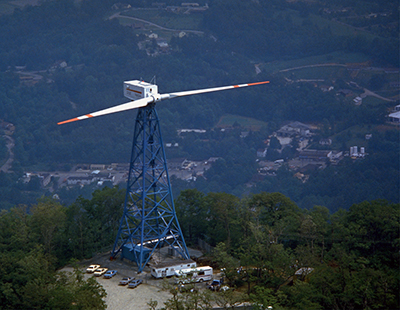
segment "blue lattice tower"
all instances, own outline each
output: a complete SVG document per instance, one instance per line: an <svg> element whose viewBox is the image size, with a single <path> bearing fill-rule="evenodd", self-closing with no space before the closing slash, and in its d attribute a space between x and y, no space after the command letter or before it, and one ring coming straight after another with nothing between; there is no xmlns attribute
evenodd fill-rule
<svg viewBox="0 0 400 310"><path fill-rule="evenodd" d="M124 211L112 253L112 259L121 252L121 256L136 262L141 272L155 250L159 247L169 245L185 259L190 257L176 216L164 151L158 117L155 108L155 103L161 100L251 86L270 83L267 81L177 92L159 94L157 85L138 80L131 81L125 81L123 86L124 96L132 101L56 123L60 125L133 109L139 109L136 120L126 197L124 207Z"/></svg>
<svg viewBox="0 0 400 310"><path fill-rule="evenodd" d="M123 214L112 253L112 259L121 252L121 258L126 258L136 262L140 273L156 249L165 246L172 246L185 260L190 257L176 216L164 149L158 117L154 102L147 106L139 109L136 119L126 195Z"/></svg>

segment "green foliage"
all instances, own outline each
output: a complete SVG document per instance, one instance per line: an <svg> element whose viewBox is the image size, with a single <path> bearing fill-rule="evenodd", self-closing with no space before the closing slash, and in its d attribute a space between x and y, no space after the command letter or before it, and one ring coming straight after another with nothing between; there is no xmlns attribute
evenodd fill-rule
<svg viewBox="0 0 400 310"><path fill-rule="evenodd" d="M12 249L11 252L5 253L0 256L1 263L0 276L1 287L0 292L0 299L2 303L2 309L77 309L107 309L103 299L107 296L105 291L94 278L84 279L82 274L79 270L75 269L73 273L60 272L56 272L52 263L53 258L44 253L39 245L22 253L17 249Z"/></svg>
<svg viewBox="0 0 400 310"><path fill-rule="evenodd" d="M95 253L102 250L104 246L109 246L114 242L123 210L124 195L125 191L121 190L116 187L112 188L105 187L101 190L94 191L91 201L80 197L67 209L67 220L68 226L67 235L71 245L71 256L80 259L90 257Z"/></svg>
<svg viewBox="0 0 400 310"><path fill-rule="evenodd" d="M268 307L272 307L272 309L280 309L279 304L277 299L272 289L258 286L257 285L254 289L254 293L250 293L249 296L250 300L255 304L255 309L263 310L264 309L268 309Z"/></svg>
<svg viewBox="0 0 400 310"><path fill-rule="evenodd" d="M94 192L91 200L79 199L72 205L68 207L62 206L57 202L47 198L40 199L37 205L31 207L21 206L13 208L9 211L2 211L0 215L0 287L0 299L3 309L105 309L105 291L97 281L93 278L84 279L82 272L76 269L71 273L60 273L55 270L64 265L73 258L78 259L88 257L105 246L110 247L114 240L122 213L122 207L125 193L117 188L105 188Z"/></svg>
<svg viewBox="0 0 400 310"><path fill-rule="evenodd" d="M29 222L31 236L43 245L45 253L52 255L55 249L61 254L63 251L62 247L64 242L63 237L65 238L66 211L67 209L54 201L47 199L42 199L38 204L30 209L31 214Z"/></svg>
<svg viewBox="0 0 400 310"><path fill-rule="evenodd" d="M262 193L231 201L229 195L211 193L205 196L191 190L184 192L184 199L178 198L183 207L186 202L190 206L195 200L197 205L207 205L209 211L202 215L211 220L205 222L207 236L213 236L213 232L223 237L213 250L212 259L218 268L222 268L226 283L231 287L247 293L245 300L250 300L263 309L271 305L277 309L394 309L400 305L396 293L399 288L399 218L400 205L381 200L377 200L353 205L349 211L341 210L331 215L326 207L316 206L309 210L302 210L291 200L279 193ZM232 223L235 223L235 234L239 238L232 238L227 232L232 230ZM181 223L184 228L187 218L182 218ZM221 296L221 306L227 307ZM221 231L219 227L225 227L226 232ZM298 273L301 269L310 271Z"/></svg>
<svg viewBox="0 0 400 310"><path fill-rule="evenodd" d="M85 280L81 270L75 269L71 272L63 272L57 273L57 285L51 287L49 294L51 297L48 305L49 309L92 309L94 310L107 308L104 299L107 295L103 287L97 282L95 278L91 277Z"/></svg>
<svg viewBox="0 0 400 310"><path fill-rule="evenodd" d="M213 253L213 260L223 271L226 281L232 288L225 292L181 292L174 287L170 287L172 298L165 302L164 309L205 309L213 302L223 307L231 307L245 300L249 300L263 307L272 305L276 309L318 309L337 308L368 309L397 308L399 304L397 293L399 289L399 219L400 205L378 200L353 205L348 212L343 210L331 215L325 207L317 206L310 210L302 210L288 198L278 193L261 193L240 199L225 193L212 193L205 195L195 190L187 190L176 201L182 227L192 232L192 238L205 237L211 242L218 243ZM90 256L104 246L110 247L114 238L109 232L117 229L124 194L116 188L107 188L94 192L92 200L78 199L72 206L64 207L50 199L43 199L29 209L22 206L0 213L0 299L4 309L29 308L51 309L58 308L105 309L105 292L93 278L84 281L81 271L76 270L70 274L57 273L55 268L71 257L79 258ZM299 274L300 267L311 272Z"/></svg>
<svg viewBox="0 0 400 310"><path fill-rule="evenodd" d="M238 216L240 211L239 206L239 199L235 196L224 193L209 193L205 198L205 202L207 210L208 225L207 226L207 241L214 246L220 242L226 242L228 247L229 247L231 243L236 243L240 237L240 233L238 223Z"/></svg>
<svg viewBox="0 0 400 310"><path fill-rule="evenodd" d="M195 310L212 309L214 305L217 305L223 309L232 309L239 304L244 301L244 295L231 290L216 292L212 292L208 290L199 290L193 285L187 285L183 288L179 288L164 282L163 285L163 289L168 291L171 293L172 297L165 301L161 310ZM148 304L151 309L155 309L158 303L154 301L150 301Z"/></svg>
<svg viewBox="0 0 400 310"><path fill-rule="evenodd" d="M207 217L207 210L205 206L204 198L204 194L194 189L188 189L181 192L175 202L175 207L178 218L181 224L181 228L184 235L187 243L196 242L198 238L205 238L206 234L206 222L199 220Z"/></svg>

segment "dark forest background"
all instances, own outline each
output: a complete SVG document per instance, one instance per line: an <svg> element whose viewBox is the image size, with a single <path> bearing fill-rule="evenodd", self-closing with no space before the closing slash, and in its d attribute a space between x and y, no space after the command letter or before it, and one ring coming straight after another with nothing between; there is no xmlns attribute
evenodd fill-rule
<svg viewBox="0 0 400 310"><path fill-rule="evenodd" d="M399 68L398 33L398 7L394 1L352 1L350 8L347 2L318 3L269 1L267 2L210 0L207 11L189 18L195 22L189 25L204 35L188 34L182 38L170 35L170 52L151 57L137 45L146 38L144 34L109 17L117 11L111 9L113 2L75 1L44 1L40 6L26 7L0 17L0 118L15 125L13 174L0 173L1 207L7 209L18 203L31 203L38 197L52 194L41 188L39 179L25 185L20 180L22 172L68 170L78 163L128 162L130 151L135 110L71 125L57 126L58 121L125 102L122 96L122 81L140 78L150 81L155 75L161 93L265 80L272 81L268 86L251 88L238 92L215 93L164 102L158 106L165 142L180 142L179 150L167 150L167 156L203 160L213 157L222 158L201 178L192 183L172 179L175 196L183 189L195 188L205 193L221 191L239 196L262 191L282 192L303 208L311 208L316 204L327 206L332 212L366 200L384 198L396 203L399 199L399 133L396 128L385 126L385 117L396 102L367 100L359 107L330 92L325 92L309 83L287 83L297 76L279 74L277 69L316 61L346 63L368 62L370 67ZM256 151L281 124L291 120L316 124L320 128L317 138L332 138L339 150L345 151L365 133L373 133L367 148L369 155L363 162L343 161L340 166L312 172L307 183L299 182L286 167L282 167L276 177L267 177L250 188L246 185L257 172ZM223 134L215 126L225 114L239 115L264 122L265 126L251 133L246 139L239 138L240 132L247 129L240 126ZM387 96L389 83L397 80L384 74L368 74L356 81L373 91L383 91ZM322 75L329 81L334 81L335 89L349 87L350 73L326 70ZM80 195L89 198L93 187L59 192L62 201L69 204ZM176 134L179 128L199 128L207 130L207 136L189 135L184 141ZM167 20L184 28L189 22L179 24L180 15L161 10L156 16L160 21ZM36 72L43 77L33 85L23 81L19 66L26 72ZM151 1L131 1L132 8L155 9ZM8 158L4 140L0 139L0 158ZM283 155L289 158L295 155L295 144ZM257 75L253 64L261 64L262 72ZM143 11L132 10L123 14L141 15ZM365 18L372 12L379 13L375 19ZM181 5L173 1L167 1L166 5ZM57 66L64 60L68 67ZM278 154L272 155L272 160L280 158ZM394 98L399 91L390 91ZM343 8L351 11L343 14Z"/></svg>
<svg viewBox="0 0 400 310"><path fill-rule="evenodd" d="M124 186L65 188L50 193L36 177L26 184L20 180L26 171L67 171L79 163L127 162L130 154L135 110L58 127L57 122L125 102L122 93L122 81L136 79L149 81L155 76L160 93L269 80L268 86L173 100L157 105L165 142L179 142L179 150L167 150L167 157L197 160L220 157L204 175L194 183L172 178L177 215L189 246L195 246L199 237L216 248L209 260L218 268L226 268L227 283L242 293L243 300L251 301L264 308L271 305L276 309L395 309L399 307L399 129L386 123L386 116L398 102L398 88L390 88L391 83L398 82L399 52L399 7L396 1L353 0L301 1L265 1L209 0L207 11L186 17L155 8L150 0L128 1L133 9L124 13L148 18L183 29L202 31L202 36L188 32L183 38L169 34L170 52L151 56L157 49L156 40L147 42L147 51L138 47L146 38L146 34L116 18L111 19L113 1L42 1L39 6L13 7L9 1L1 0L0 8L0 120L14 125L14 162L10 173L0 173L0 309L63 309L105 309L104 291L93 279L85 280L78 268L71 274L61 274L56 271L67 264L111 249L121 217L125 192ZM283 165L274 176L268 176L251 187L246 186L257 172L256 152L266 138L287 121L311 123L318 127L317 138L332 138L337 149L344 151L369 133L368 156L359 162L347 158L338 165L312 172L305 184L295 178L288 166ZM311 77L323 78L337 89L350 87L349 82L354 80L362 86L395 101L368 99L360 106L310 83L288 82ZM355 78L349 70L325 69L284 74L281 70L315 63L364 64L370 71ZM241 139L239 134L248 128L238 124L223 134L216 125L227 114L251 118L265 124ZM182 139L176 132L181 128L207 129L206 135L191 134ZM314 272L300 281L294 281L294 271L311 266ZM0 164L8 158L6 139L0 136ZM287 159L295 156L295 143L285 150ZM163 1L168 5L180 6L182 1ZM144 11L136 8L152 9L150 17ZM41 79L27 78L33 74L41 75ZM257 74L254 65L258 65L262 72ZM59 201L49 198L58 193Z"/></svg>

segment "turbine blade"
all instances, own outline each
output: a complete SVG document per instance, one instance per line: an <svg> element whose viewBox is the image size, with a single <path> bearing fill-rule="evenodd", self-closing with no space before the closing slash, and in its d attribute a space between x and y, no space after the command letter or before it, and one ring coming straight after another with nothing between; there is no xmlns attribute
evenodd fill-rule
<svg viewBox="0 0 400 310"><path fill-rule="evenodd" d="M102 110L91 113L67 120L57 123L59 125L76 121L83 120L89 118L105 115L132 109L143 107L147 105L149 103L154 101L154 97L147 97L137 100L133 101Z"/></svg>
<svg viewBox="0 0 400 310"><path fill-rule="evenodd" d="M257 85L266 84L270 82L268 81L262 81L264 82L259 82L243 84L234 85L211 88L195 90L187 91L177 92L166 94L161 95L161 99L169 99L177 97L192 95L205 93L219 91L231 89Z"/></svg>

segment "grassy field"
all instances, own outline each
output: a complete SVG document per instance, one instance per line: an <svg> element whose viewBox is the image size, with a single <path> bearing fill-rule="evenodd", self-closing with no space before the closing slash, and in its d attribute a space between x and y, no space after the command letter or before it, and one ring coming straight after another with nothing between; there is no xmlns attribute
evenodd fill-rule
<svg viewBox="0 0 400 310"><path fill-rule="evenodd" d="M365 139L365 135L372 132L370 131L373 129L368 126L353 126L331 137L333 142L331 147L334 149L339 149L345 144L348 150L351 146L366 147L368 146L368 140Z"/></svg>
<svg viewBox="0 0 400 310"><path fill-rule="evenodd" d="M201 14L193 14L187 15L181 14L177 14L160 10L147 10L143 9L139 10L132 9L132 10L121 13L121 15L124 15L142 19L153 23L166 28L180 30L199 30L200 25L202 18Z"/></svg>
<svg viewBox="0 0 400 310"><path fill-rule="evenodd" d="M228 114L221 117L221 118L216 126L218 128L231 128L236 122L236 124L240 124L241 128L248 130L255 131L256 131L260 130L262 126L267 126L267 123L251 118Z"/></svg>

